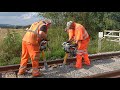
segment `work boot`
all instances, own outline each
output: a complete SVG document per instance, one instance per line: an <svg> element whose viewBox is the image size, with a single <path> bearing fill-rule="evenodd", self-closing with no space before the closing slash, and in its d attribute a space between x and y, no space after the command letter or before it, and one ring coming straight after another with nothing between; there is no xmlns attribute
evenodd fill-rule
<svg viewBox="0 0 120 90"><path fill-rule="evenodd" d="M84 63L85 65L90 66L90 63Z"/></svg>
<svg viewBox="0 0 120 90"><path fill-rule="evenodd" d="M76 64L74 67L79 69L82 68L82 65Z"/></svg>
<svg viewBox="0 0 120 90"><path fill-rule="evenodd" d="M41 77L45 74L39 72L38 73L34 73L34 75L32 72L32 76L35 77Z"/></svg>
<svg viewBox="0 0 120 90"><path fill-rule="evenodd" d="M83 67L75 66L77 65L73 65L73 68L76 69L81 69Z"/></svg>
<svg viewBox="0 0 120 90"><path fill-rule="evenodd" d="M39 77L43 76L43 74L39 72L41 71L38 69L33 69L32 74L33 77Z"/></svg>
<svg viewBox="0 0 120 90"><path fill-rule="evenodd" d="M18 75L22 75L25 74L26 70L26 67L24 66L22 67L20 67L19 70Z"/></svg>
<svg viewBox="0 0 120 90"><path fill-rule="evenodd" d="M75 66L76 69L81 69L82 67Z"/></svg>
<svg viewBox="0 0 120 90"><path fill-rule="evenodd" d="M84 62L83 64L88 65L86 66L90 66L90 62Z"/></svg>

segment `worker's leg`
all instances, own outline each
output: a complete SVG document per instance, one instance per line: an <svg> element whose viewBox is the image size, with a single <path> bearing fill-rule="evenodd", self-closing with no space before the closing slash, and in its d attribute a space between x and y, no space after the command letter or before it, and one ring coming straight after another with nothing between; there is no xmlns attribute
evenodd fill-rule
<svg viewBox="0 0 120 90"><path fill-rule="evenodd" d="M82 56L78 54L76 56L76 63L75 67L80 69L81 67L82 69Z"/></svg>
<svg viewBox="0 0 120 90"><path fill-rule="evenodd" d="M32 66L32 70L33 68L32 74L34 77L39 76L40 76L40 72L38 68L39 67L39 63L40 55L39 45L32 45L32 44L28 46L29 50L30 58L31 56Z"/></svg>
<svg viewBox="0 0 120 90"><path fill-rule="evenodd" d="M89 65L90 65L90 59L89 59L87 50L90 39L89 38L84 41L82 43L81 49L84 51L83 56L84 60L84 64Z"/></svg>
<svg viewBox="0 0 120 90"><path fill-rule="evenodd" d="M76 57L76 63L75 67L78 68L82 68L82 50L80 48L81 44L82 43L78 42L77 52Z"/></svg>
<svg viewBox="0 0 120 90"><path fill-rule="evenodd" d="M88 56L88 54L83 54L84 62L84 64L89 65L90 65L90 60Z"/></svg>
<svg viewBox="0 0 120 90"><path fill-rule="evenodd" d="M28 60L29 56L29 54L26 46L26 42L23 41L22 44L22 54L21 59L20 66L19 70L18 75L24 74L26 70Z"/></svg>

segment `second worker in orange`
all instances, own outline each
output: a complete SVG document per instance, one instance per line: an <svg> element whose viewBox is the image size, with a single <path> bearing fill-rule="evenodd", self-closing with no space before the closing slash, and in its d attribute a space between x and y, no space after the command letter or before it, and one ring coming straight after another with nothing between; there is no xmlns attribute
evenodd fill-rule
<svg viewBox="0 0 120 90"><path fill-rule="evenodd" d="M70 22L67 22L67 26L65 30L66 30L69 36L69 38L68 42L72 42L71 41L75 42L75 43L77 46L76 61L75 69L76 68L82 68L82 56L84 59L84 64L89 65L90 65L90 60L89 59L87 50L89 42L90 42L90 37L88 33L84 27L84 26L78 23L72 21L68 21Z"/></svg>

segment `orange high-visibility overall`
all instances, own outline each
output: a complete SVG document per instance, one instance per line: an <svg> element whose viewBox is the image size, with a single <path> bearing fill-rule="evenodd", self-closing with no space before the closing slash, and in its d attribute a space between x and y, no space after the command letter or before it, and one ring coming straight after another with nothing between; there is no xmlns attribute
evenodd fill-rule
<svg viewBox="0 0 120 90"><path fill-rule="evenodd" d="M39 76L40 74L38 67L39 67L40 52L40 48L39 44L41 37L40 39L38 32L39 34L40 29L39 31L40 27L43 27L41 26L45 25L42 21L41 22L37 22L33 23L28 31L27 31L22 40L22 54L21 59L20 66L18 74L24 74L27 66L27 64L29 57L31 58L32 66L33 72L32 70L32 75L35 76Z"/></svg>
<svg viewBox="0 0 120 90"><path fill-rule="evenodd" d="M72 30L69 29L68 31L69 37L69 41L71 39L75 41L78 41L78 44L76 58L76 63L75 67L78 68L82 68L82 56L84 58L84 62L86 65L90 65L90 61L88 57L87 48L90 40L90 36L88 34L86 30L81 24L75 23L75 30L70 29Z"/></svg>

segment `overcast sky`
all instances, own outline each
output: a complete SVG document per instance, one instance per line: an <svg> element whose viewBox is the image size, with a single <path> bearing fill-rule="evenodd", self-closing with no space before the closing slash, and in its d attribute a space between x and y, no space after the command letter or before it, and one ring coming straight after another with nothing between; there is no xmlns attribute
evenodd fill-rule
<svg viewBox="0 0 120 90"><path fill-rule="evenodd" d="M19 25L27 25L31 24L36 21L40 20L40 17L38 17L36 12L0 12L0 24L6 24Z"/></svg>

